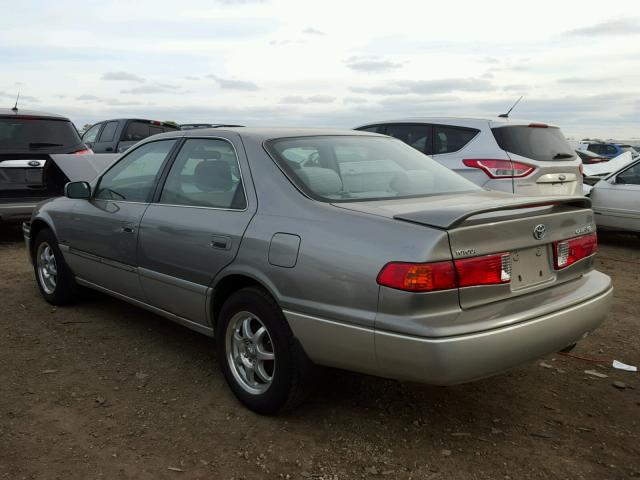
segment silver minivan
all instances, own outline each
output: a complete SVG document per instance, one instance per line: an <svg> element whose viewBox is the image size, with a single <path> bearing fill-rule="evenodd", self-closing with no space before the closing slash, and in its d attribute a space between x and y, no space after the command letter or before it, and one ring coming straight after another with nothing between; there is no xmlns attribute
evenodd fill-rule
<svg viewBox="0 0 640 480"><path fill-rule="evenodd" d="M557 126L542 123L499 117L476 118L454 117L422 117L371 123L355 128L359 130L385 134L399 139L425 154L430 156L445 166L475 183L485 188L527 195L582 195L582 162Z"/></svg>

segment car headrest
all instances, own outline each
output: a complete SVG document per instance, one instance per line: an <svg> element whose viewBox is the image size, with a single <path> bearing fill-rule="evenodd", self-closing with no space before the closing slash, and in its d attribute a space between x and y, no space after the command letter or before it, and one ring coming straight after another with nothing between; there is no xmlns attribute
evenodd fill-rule
<svg viewBox="0 0 640 480"><path fill-rule="evenodd" d="M301 180L315 193L323 196L336 194L341 192L343 188L342 182L340 176L332 169L316 167L305 167L295 171L296 173Z"/></svg>
<svg viewBox="0 0 640 480"><path fill-rule="evenodd" d="M397 173L391 180L389 185L392 190L400 194L409 195L423 193L432 190L435 186L435 180L432 174L423 170L407 170L407 171Z"/></svg>
<svg viewBox="0 0 640 480"><path fill-rule="evenodd" d="M194 182L199 189L206 192L215 191L226 191L230 190L233 184L230 166L227 162L220 160L204 160L197 165L194 171Z"/></svg>

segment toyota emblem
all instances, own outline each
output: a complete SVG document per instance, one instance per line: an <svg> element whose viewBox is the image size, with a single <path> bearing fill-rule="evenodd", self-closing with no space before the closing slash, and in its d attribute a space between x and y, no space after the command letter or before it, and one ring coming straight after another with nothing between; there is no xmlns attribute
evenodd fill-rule
<svg viewBox="0 0 640 480"><path fill-rule="evenodd" d="M546 233L546 227L544 224L540 224L534 227L533 234L534 238L538 240L542 240L545 237Z"/></svg>

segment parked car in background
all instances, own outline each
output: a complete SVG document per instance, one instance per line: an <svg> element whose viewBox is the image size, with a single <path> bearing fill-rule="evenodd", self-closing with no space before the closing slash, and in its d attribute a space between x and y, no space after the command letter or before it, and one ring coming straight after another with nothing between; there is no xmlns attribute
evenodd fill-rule
<svg viewBox="0 0 640 480"><path fill-rule="evenodd" d="M153 120L137 119L115 119L96 123L83 134L82 139L95 153L119 153L123 152L136 143L150 136L171 131L179 130L179 127L163 122Z"/></svg>
<svg viewBox="0 0 640 480"><path fill-rule="evenodd" d="M607 157L602 156L587 150L576 150L576 154L581 158L583 164L592 164L604 162L611 160Z"/></svg>
<svg viewBox="0 0 640 480"><path fill-rule="evenodd" d="M0 109L0 223L22 221L29 218L33 209L38 202L50 197L62 195L65 179L53 172L45 178L45 170L49 165L51 154L64 153L84 154L91 152L82 141L75 127L68 118L55 114L15 109Z"/></svg>
<svg viewBox="0 0 640 480"><path fill-rule="evenodd" d="M579 150L587 150L604 157L611 159L626 152L631 152L633 158L640 156L640 155L631 145L627 144L607 143L608 142L598 141L584 140L579 142L577 148Z"/></svg>
<svg viewBox="0 0 640 480"><path fill-rule="evenodd" d="M611 305L611 278L592 269L597 244L589 198L564 196L526 197L484 190L396 139L364 132L320 129L260 129L246 128L195 130L158 135L139 143L91 183L80 181L67 184L66 196L41 204L24 230L39 289L48 302L59 305L75 300L78 285L94 288L152 311L215 338L218 362L233 392L246 406L262 414L289 408L302 399L313 363L393 378L444 385L466 382L491 375L575 343L600 325ZM73 161L60 166L73 178Z"/></svg>
<svg viewBox="0 0 640 480"><path fill-rule="evenodd" d="M476 184L491 189L527 195L573 195L582 193L581 161L571 147L558 127L546 124L503 118L464 118L441 117L437 118L417 118L373 123L357 127L357 130L386 134L401 140Z"/></svg>
<svg viewBox="0 0 640 480"><path fill-rule="evenodd" d="M198 123L191 123L189 124L180 124L180 128L183 130L201 129L208 128L234 127L241 127L241 125L223 124Z"/></svg>
<svg viewBox="0 0 640 480"><path fill-rule="evenodd" d="M640 233L640 159L611 174L594 185L589 194L591 198L596 222L599 227L624 231L630 231Z"/></svg>

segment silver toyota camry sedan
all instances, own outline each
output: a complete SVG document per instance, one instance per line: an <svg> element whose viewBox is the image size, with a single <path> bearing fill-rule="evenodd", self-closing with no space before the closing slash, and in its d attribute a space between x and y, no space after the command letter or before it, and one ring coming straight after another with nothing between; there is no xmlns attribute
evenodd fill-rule
<svg viewBox="0 0 640 480"><path fill-rule="evenodd" d="M59 160L58 165L74 181L66 185L65 196L41 203L24 229L39 288L46 301L60 306L76 300L79 286L93 288L137 305L214 338L218 359L231 389L244 405L264 415L295 406L309 386L314 365L329 366L386 377L442 385L467 382L494 374L576 343L599 326L605 317L613 294L610 278L592 268L597 242L592 209L586 197L524 197L484 190L398 140L372 133L341 130L227 128L181 131L154 136L136 145L95 178L81 178L76 162Z"/></svg>

